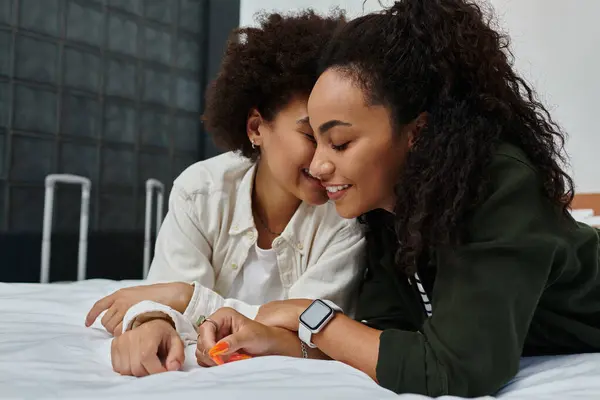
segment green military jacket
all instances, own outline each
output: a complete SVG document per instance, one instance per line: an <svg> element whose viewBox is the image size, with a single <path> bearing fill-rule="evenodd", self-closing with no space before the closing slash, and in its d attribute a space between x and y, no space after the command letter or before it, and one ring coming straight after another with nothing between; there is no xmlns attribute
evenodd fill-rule
<svg viewBox="0 0 600 400"><path fill-rule="evenodd" d="M476 209L469 220L467 241L458 247L443 249L431 249L428 265L418 267L432 306L432 316L428 317L414 281L399 273L393 262L394 235L390 223L392 215L381 211L377 223L367 235L368 265L359 295L356 319L382 331L377 366L377 379L382 386L399 393L418 393L431 396L452 395L469 397L494 394L517 373L521 356L578 353L600 351L600 299L599 240L597 230L560 215L543 194L541 180L523 152L512 145L502 144L489 167L490 194Z"/></svg>

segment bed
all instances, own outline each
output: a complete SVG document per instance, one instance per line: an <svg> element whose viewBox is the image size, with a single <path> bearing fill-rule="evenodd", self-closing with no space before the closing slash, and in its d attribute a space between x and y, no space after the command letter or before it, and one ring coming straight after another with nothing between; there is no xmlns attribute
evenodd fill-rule
<svg viewBox="0 0 600 400"><path fill-rule="evenodd" d="M90 328L84 328L85 315L95 300L119 288L139 283L132 281L89 280L75 283L41 284L0 284L0 398L10 398L145 399L163 399L168 396L225 400L242 398L249 399L361 399L396 399L400 396L379 387L364 374L338 362L306 360L278 357L266 357L237 362L216 368L204 369L195 365L194 346L187 347L186 362L182 371L161 374L144 378L124 377L112 372L109 352L111 339L98 322ZM504 399L600 399L600 354L523 359L521 371L515 379L498 393L497 397ZM401 395L402 399L425 399L426 397L414 395Z"/></svg>

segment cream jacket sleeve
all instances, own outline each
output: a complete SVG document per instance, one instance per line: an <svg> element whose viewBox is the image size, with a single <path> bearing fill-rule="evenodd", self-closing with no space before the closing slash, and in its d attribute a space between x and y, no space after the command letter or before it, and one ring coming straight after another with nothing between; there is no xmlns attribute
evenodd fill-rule
<svg viewBox="0 0 600 400"><path fill-rule="evenodd" d="M148 281L177 281L192 282L194 286L194 292L190 302L183 315L195 324L200 317L209 315L221 307L230 307L250 318L254 318L259 308L234 299L226 299L212 290L215 284L215 271L211 263L212 249L210 243L214 242L213 238L207 237L196 211L195 202L191 201L183 190L174 185L169 200L169 210L161 227L156 243L155 254L148 277ZM136 314L155 311L151 309L137 308ZM210 212L210 202L206 201L206 212ZM149 307L153 302L144 302Z"/></svg>

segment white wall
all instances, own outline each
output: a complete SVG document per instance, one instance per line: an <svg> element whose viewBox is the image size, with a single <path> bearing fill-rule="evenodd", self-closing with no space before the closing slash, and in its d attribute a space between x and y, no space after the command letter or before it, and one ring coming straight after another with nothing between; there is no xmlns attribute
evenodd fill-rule
<svg viewBox="0 0 600 400"><path fill-rule="evenodd" d="M555 119L569 135L566 148L571 160L571 170L579 192L600 192L600 121L600 102L596 98L600 93L600 0L489 0L496 12L500 25L511 37L516 67L527 80L535 87L543 101L551 111ZM382 8L376 0L358 0L250 0L241 0L240 25L253 24L253 15L261 9L283 11L294 10L310 7L325 14L333 5L346 9L349 16L353 17ZM382 1L384 5L391 1Z"/></svg>

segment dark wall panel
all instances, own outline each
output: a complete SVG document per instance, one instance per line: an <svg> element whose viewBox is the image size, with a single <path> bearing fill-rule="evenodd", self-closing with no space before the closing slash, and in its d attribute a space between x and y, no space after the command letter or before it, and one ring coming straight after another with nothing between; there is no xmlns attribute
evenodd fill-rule
<svg viewBox="0 0 600 400"><path fill-rule="evenodd" d="M207 82L215 76L229 32L239 24L239 0L0 0L0 281L38 281L39 274L44 187L44 176L53 173L70 173L89 177L92 182L88 268L91 276L116 279L141 277L143 248L144 182L151 177L161 180L169 191L173 179L191 163L219 153L203 131L199 118L203 105L203 92ZM75 276L80 188L59 185L55 198L51 278L62 280Z"/></svg>

